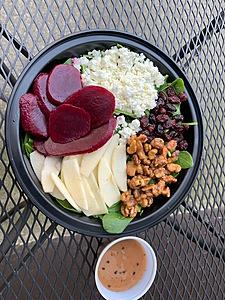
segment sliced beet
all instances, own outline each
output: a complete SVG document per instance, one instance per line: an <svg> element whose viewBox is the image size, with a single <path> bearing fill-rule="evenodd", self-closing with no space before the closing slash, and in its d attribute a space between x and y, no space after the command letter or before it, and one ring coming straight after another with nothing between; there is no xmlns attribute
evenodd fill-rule
<svg viewBox="0 0 225 300"><path fill-rule="evenodd" d="M22 126L25 132L29 133L36 137L39 137L44 138L48 137L47 128L47 123L44 115L40 109L38 105L38 98L37 96L30 93L27 93L20 98L20 114Z"/></svg>
<svg viewBox="0 0 225 300"><path fill-rule="evenodd" d="M55 105L59 105L63 103L67 97L68 97L80 89L81 89L81 80L80 73L76 68L71 65L65 64L60 64L56 66L55 66L49 75L47 82L47 94L49 101Z"/></svg>
<svg viewBox="0 0 225 300"><path fill-rule="evenodd" d="M47 94L46 88L47 90L47 84L48 74L46 73L40 73L35 79L33 83L33 92L37 97L38 95L38 104L42 112L43 112L47 119L48 119L50 112L54 110L57 107L48 101Z"/></svg>
<svg viewBox="0 0 225 300"><path fill-rule="evenodd" d="M113 94L105 88L98 86L86 86L72 95L66 99L66 103L71 104L75 106L83 108L90 113L91 117L91 127L96 128L109 121L115 109L115 98Z"/></svg>
<svg viewBox="0 0 225 300"><path fill-rule="evenodd" d="M54 143L50 137L44 144L45 149L48 154L48 155L57 156L76 155L74 154L88 153L92 152L98 149L104 145L111 137L112 136L116 126L116 120L113 116L109 121L109 122L97 128L92 130L88 135L84 137L65 144Z"/></svg>
<svg viewBox="0 0 225 300"><path fill-rule="evenodd" d="M33 145L36 150L40 153L46 156L48 155L48 154L45 149L44 145L45 141L43 140L34 140L34 141Z"/></svg>
<svg viewBox="0 0 225 300"><path fill-rule="evenodd" d="M54 142L59 143L67 143L80 138L86 135L90 132L91 125L91 121L90 114L82 108L76 107L69 104L63 104L52 111L49 118L49 135Z"/></svg>

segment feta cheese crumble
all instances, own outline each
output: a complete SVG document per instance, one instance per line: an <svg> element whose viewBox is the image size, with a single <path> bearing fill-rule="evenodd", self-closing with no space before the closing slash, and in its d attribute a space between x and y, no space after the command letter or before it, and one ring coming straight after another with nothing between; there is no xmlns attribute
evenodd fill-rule
<svg viewBox="0 0 225 300"><path fill-rule="evenodd" d="M75 67L82 71L82 81L84 86L91 85L97 85L105 87L115 95L116 101L116 108L127 112L134 113L137 117L141 117L144 113L146 109L151 109L156 106L157 92L156 87L157 87L164 83L164 76L160 73L158 69L143 53L139 54L131 51L125 47L120 47L114 46L109 49L104 51L96 50L89 52L87 56L83 56L73 61Z"/></svg>
<svg viewBox="0 0 225 300"><path fill-rule="evenodd" d="M124 116L122 115L117 117L117 122L116 131L120 136L120 143L126 143L128 138L133 135L134 135L141 130L140 125L140 121L137 119L132 120L132 122L131 123L127 123Z"/></svg>

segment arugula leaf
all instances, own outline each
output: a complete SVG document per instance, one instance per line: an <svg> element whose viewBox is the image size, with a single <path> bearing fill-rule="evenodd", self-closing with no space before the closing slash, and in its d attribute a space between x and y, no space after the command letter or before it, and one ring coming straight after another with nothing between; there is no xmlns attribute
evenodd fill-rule
<svg viewBox="0 0 225 300"><path fill-rule="evenodd" d="M134 218L128 218L124 217L121 213L116 212L112 212L108 214L103 215L102 222L104 230L108 232L108 233L117 234L122 233L129 224L133 219Z"/></svg>
<svg viewBox="0 0 225 300"><path fill-rule="evenodd" d="M116 46L118 49L119 49L124 47L120 44L118 42Z"/></svg>
<svg viewBox="0 0 225 300"><path fill-rule="evenodd" d="M192 121L194 122L186 122L181 124L184 125L193 126L198 125L198 122L196 121Z"/></svg>
<svg viewBox="0 0 225 300"><path fill-rule="evenodd" d="M71 65L72 63L72 59L70 58L68 59L64 62L64 64L68 64Z"/></svg>
<svg viewBox="0 0 225 300"><path fill-rule="evenodd" d="M56 202L65 209L69 211L75 212L77 213L81 213L79 212L72 206L71 205L66 199L64 200L59 199L55 198Z"/></svg>
<svg viewBox="0 0 225 300"><path fill-rule="evenodd" d="M150 114L150 110L148 109L145 110L145 114L148 118Z"/></svg>
<svg viewBox="0 0 225 300"><path fill-rule="evenodd" d="M192 167L193 165L193 159L191 154L187 151L180 151L178 158L177 162L175 163L180 165L182 169L187 169Z"/></svg>
<svg viewBox="0 0 225 300"><path fill-rule="evenodd" d="M33 139L30 135L26 133L23 141L22 147L25 154L29 157L32 152L34 151L33 144Z"/></svg>
<svg viewBox="0 0 225 300"><path fill-rule="evenodd" d="M135 114L128 112L118 109L115 109L114 113L115 115L119 115L122 114L130 117L135 119L136 118L137 118Z"/></svg>
<svg viewBox="0 0 225 300"><path fill-rule="evenodd" d="M87 70L87 66L85 65L81 65L80 73L82 74Z"/></svg>
<svg viewBox="0 0 225 300"><path fill-rule="evenodd" d="M173 113L173 117L174 116L181 114L180 108L180 104L174 104L174 106L176 107L176 111Z"/></svg>

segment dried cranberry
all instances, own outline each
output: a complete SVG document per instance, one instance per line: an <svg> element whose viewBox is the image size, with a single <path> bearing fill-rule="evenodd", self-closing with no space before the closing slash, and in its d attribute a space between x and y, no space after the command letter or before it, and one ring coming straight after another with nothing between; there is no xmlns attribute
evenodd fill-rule
<svg viewBox="0 0 225 300"><path fill-rule="evenodd" d="M167 97L165 93L163 92L159 92L158 97L164 100L165 102L167 99Z"/></svg>
<svg viewBox="0 0 225 300"><path fill-rule="evenodd" d="M174 116L174 119L178 122L182 122L184 118L184 116L182 115L178 115Z"/></svg>
<svg viewBox="0 0 225 300"><path fill-rule="evenodd" d="M159 111L160 114L165 114L167 112L165 108L164 107L160 107L158 111Z"/></svg>
<svg viewBox="0 0 225 300"><path fill-rule="evenodd" d="M142 128L146 128L148 126L149 122L149 120L147 116L142 116L140 120L141 129Z"/></svg>
<svg viewBox="0 0 225 300"><path fill-rule="evenodd" d="M183 141L184 137L183 134L179 133L180 134L176 134L176 136L174 138L178 143L182 141Z"/></svg>
<svg viewBox="0 0 225 300"><path fill-rule="evenodd" d="M161 98L158 98L157 103L158 108L160 106L164 106L165 105L165 101Z"/></svg>
<svg viewBox="0 0 225 300"><path fill-rule="evenodd" d="M188 144L186 140L181 140L183 141L179 142L177 148L180 150L186 150L188 148Z"/></svg>
<svg viewBox="0 0 225 300"><path fill-rule="evenodd" d="M171 119L168 119L163 125L164 128L167 129L171 128L172 126L171 120L172 121Z"/></svg>
<svg viewBox="0 0 225 300"><path fill-rule="evenodd" d="M184 129L187 131L189 129L189 125L184 125Z"/></svg>
<svg viewBox="0 0 225 300"><path fill-rule="evenodd" d="M137 133L140 134L138 135L143 134L147 136L149 135L149 131L146 129L144 130L143 130Z"/></svg>
<svg viewBox="0 0 225 300"><path fill-rule="evenodd" d="M161 123L162 123L168 120L169 119L168 115L164 114L160 114L156 116L156 120Z"/></svg>
<svg viewBox="0 0 225 300"><path fill-rule="evenodd" d="M175 132L182 133L185 131L184 126L180 125L181 124L176 124L174 127L174 129L177 131Z"/></svg>
<svg viewBox="0 0 225 300"><path fill-rule="evenodd" d="M157 133L162 134L163 134L164 130L162 125L159 124L157 127Z"/></svg>
<svg viewBox="0 0 225 300"><path fill-rule="evenodd" d="M178 94L178 96L181 102L183 102L187 100L188 99L187 95L183 92L182 92Z"/></svg>
<svg viewBox="0 0 225 300"><path fill-rule="evenodd" d="M155 128L155 125L153 124L149 125L145 128L147 129L149 133L153 132Z"/></svg>
<svg viewBox="0 0 225 300"><path fill-rule="evenodd" d="M172 112L175 112L176 110L176 108L173 104L167 103L165 107L166 109Z"/></svg>
<svg viewBox="0 0 225 300"><path fill-rule="evenodd" d="M168 97L168 101L171 103L177 104L181 102L179 97L178 97L176 95Z"/></svg>
<svg viewBox="0 0 225 300"><path fill-rule="evenodd" d="M171 131L171 132L164 134L164 139L167 141L169 141L173 139L174 137L174 131Z"/></svg>
<svg viewBox="0 0 225 300"><path fill-rule="evenodd" d="M167 94L170 98L170 96L174 96L175 94L175 90L171 87L169 87L166 92L167 92Z"/></svg>
<svg viewBox="0 0 225 300"><path fill-rule="evenodd" d="M150 114L149 116L149 120L152 124L153 123L157 120L156 119L154 114Z"/></svg>

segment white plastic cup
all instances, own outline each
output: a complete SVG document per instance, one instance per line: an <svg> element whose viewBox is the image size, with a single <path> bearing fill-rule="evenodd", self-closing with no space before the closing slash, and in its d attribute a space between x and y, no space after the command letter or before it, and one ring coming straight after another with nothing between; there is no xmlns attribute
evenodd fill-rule
<svg viewBox="0 0 225 300"><path fill-rule="evenodd" d="M107 300L137 300L143 296L147 292L151 286L154 280L156 274L157 266L157 262L155 254L153 248L144 240L137 237L130 236L126 237L122 237L110 243L104 248L99 257L96 265L95 272L95 280L98 290L103 297ZM145 251L147 259L146 270L140 280L136 285L129 289L124 291L114 292L106 288L101 282L98 276L98 271L101 260L106 252L115 244L125 240L134 240L140 243L143 247Z"/></svg>

